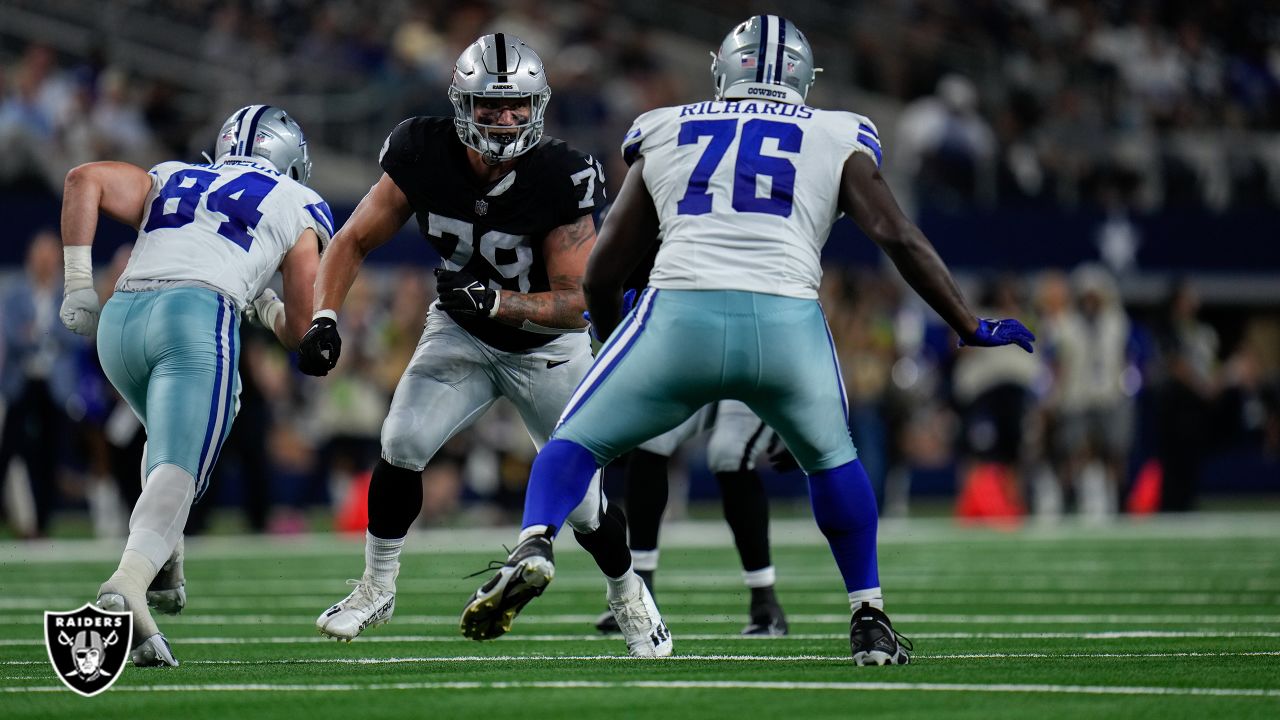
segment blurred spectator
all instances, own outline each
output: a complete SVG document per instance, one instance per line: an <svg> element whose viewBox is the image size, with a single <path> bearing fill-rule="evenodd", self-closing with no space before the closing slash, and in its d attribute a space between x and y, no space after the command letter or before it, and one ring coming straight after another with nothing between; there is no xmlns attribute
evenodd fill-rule
<svg viewBox="0 0 1280 720"><path fill-rule="evenodd" d="M1132 378L1127 385L1129 321L1121 305L1115 281L1102 266L1088 265L1079 267L1071 276L1079 310L1061 310L1053 321L1049 351L1054 372L1053 404L1056 410L1052 440L1062 484L1084 515L1097 518L1117 513L1126 474L1134 420Z"/></svg>
<svg viewBox="0 0 1280 720"><path fill-rule="evenodd" d="M958 472L960 487L959 513L969 517L1006 517L1018 515L1025 510L1021 487L1028 459L1026 432L1042 367L1039 357L1015 347L1005 347L987 352L964 348L959 351L953 374L953 397L962 421L961 454ZM1024 316L1018 284L1006 276L996 281L978 312L981 317Z"/></svg>
<svg viewBox="0 0 1280 720"><path fill-rule="evenodd" d="M35 505L35 535L45 535L58 497L58 458L65 446L68 402L77 389L77 350L84 340L65 328L59 320L59 310L62 300L62 272L61 241L54 232L44 231L36 235L29 244L24 276L13 283L5 296L3 308L4 359L0 374L0 388L7 406L0 442L0 477L7 473L14 458L19 456L25 463Z"/></svg>
<svg viewBox="0 0 1280 720"><path fill-rule="evenodd" d="M990 198L996 139L990 125L978 112L977 90L972 81L959 75L947 75L939 81L935 94L912 102L902 111L897 130L896 161L900 170L911 178L913 191L917 198L928 198L929 202L946 207L971 204L983 196Z"/></svg>
<svg viewBox="0 0 1280 720"><path fill-rule="evenodd" d="M126 75L119 68L109 68L101 74L98 80L97 100L89 111L88 118L94 141L93 159L134 158L152 153L153 141L141 108L131 94Z"/></svg>
<svg viewBox="0 0 1280 720"><path fill-rule="evenodd" d="M1191 282L1185 279L1177 282L1167 303L1167 314L1160 332L1164 378L1158 390L1158 452L1163 472L1162 511L1182 512L1192 510L1195 504L1201 466L1212 438L1211 406L1216 394L1218 338L1216 331L1198 319L1200 304L1199 295Z"/></svg>

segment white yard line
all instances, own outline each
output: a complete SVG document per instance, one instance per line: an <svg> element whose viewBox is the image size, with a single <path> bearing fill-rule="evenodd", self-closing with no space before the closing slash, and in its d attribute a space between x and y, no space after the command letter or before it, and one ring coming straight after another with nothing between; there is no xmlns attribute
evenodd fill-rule
<svg viewBox="0 0 1280 720"><path fill-rule="evenodd" d="M1155 593L1066 593L1055 591L1006 593L996 592L964 592L942 591L925 593L909 591L892 593L891 598L895 604L925 604L942 602L987 608L1010 606L1160 606L1185 607L1280 606L1280 594L1216 593L1171 595ZM274 609L315 609L317 614L337 599L337 594L253 597L211 596L193 597L191 607L197 611L255 610L268 606ZM68 595L59 597L0 597L0 615L78 607L84 601L82 597ZM665 606L684 608L706 607L722 610L735 599L729 593L689 593L663 587L662 599ZM788 602L788 609L796 606L793 590ZM418 595L412 592L400 592L399 598ZM811 605L829 605L820 598ZM457 591L449 595L460 596Z"/></svg>
<svg viewBox="0 0 1280 720"><path fill-rule="evenodd" d="M1275 513L1198 513L1180 517L1122 518L1111 524L1093 525L1070 519L1051 526L1030 525L1010 532L960 527L948 518L885 519L880 524L881 546L928 544L959 541L969 543L1079 542L1086 545L1108 540L1251 539L1280 539L1280 524ZM327 534L284 536L230 536L191 538L187 557L220 558L254 558L284 554L296 557L342 555L361 556L364 537ZM120 540L43 540L0 543L0 562L83 562L118 559L121 548ZM406 545L406 553L470 552L491 546L496 554L502 541L513 542L519 531L513 527L434 528L414 533ZM673 521L663 525L663 549L732 547L732 537L724 521ZM771 540L775 547L822 545L824 541L811 519L791 519L771 522ZM565 552L581 552L574 543L560 543Z"/></svg>
<svg viewBox="0 0 1280 720"><path fill-rule="evenodd" d="M1280 626L1280 614L1242 614L1220 613L1211 615L1193 614L961 614L894 613L894 625L927 624L992 625L1054 625L1179 624L1202 625L1258 624ZM175 626L214 625L256 625L274 623L310 626L315 620L315 614L216 614L195 613L160 619L163 624ZM593 625L599 614L547 614L534 611L521 615L520 625ZM740 623L744 620L739 614L708 613L664 613L669 625L695 626L707 623ZM392 622L398 625L457 626L458 618L455 614L443 615L396 615ZM788 613L790 623L831 623L848 625L849 613Z"/></svg>
<svg viewBox="0 0 1280 720"><path fill-rule="evenodd" d="M521 662L544 663L548 661L621 661L630 662L640 660L626 655L537 655L512 656L445 656L362 658L317 658L246 660L183 660L182 665L371 665L422 663L450 664L454 663ZM920 653L913 655L914 660L1021 659L1092 659L1254 657L1269 657L1280 656L1279 651L1211 652L1087 653L998 653L938 654ZM709 662L832 662L842 664L850 662L848 655L690 655L678 654L662 660L666 662L688 661ZM48 665L48 660L10 660L0 662L4 666ZM5 675L4 679L16 679Z"/></svg>
<svg viewBox="0 0 1280 720"><path fill-rule="evenodd" d="M1047 571L1042 565L1035 571L976 579L970 576L960 577L942 572L925 576L909 576L881 571L883 586L893 592L970 593L1042 592L1049 593L1159 593L1164 603L1171 593L1220 594L1239 592L1280 593L1280 577L1169 578L1137 577L1131 575L1112 579L1072 576ZM290 578L231 578L202 576L198 561L195 579L187 578L189 586L199 587L200 597L244 597L329 594L341 591L344 586L339 576ZM737 591L742 589L741 572L709 570L697 573L663 569L659 573L664 593L706 590ZM79 596L96 588L96 581L76 580L0 583L0 589L41 596ZM429 570L418 577L400 576L397 581L397 591L404 595L442 596L457 595L460 583L458 578L434 577ZM811 573L791 571L778 567L779 588L791 592L830 589L835 581L831 572ZM597 590L602 586L599 577L591 573L557 575L554 586L558 589ZM469 585L460 585L469 592Z"/></svg>
<svg viewBox="0 0 1280 720"><path fill-rule="evenodd" d="M1280 631L1167 631L1127 630L1123 631L1083 633L1049 632L1006 633L1001 632L985 633L963 632L910 633L909 637L917 640L940 639L1001 639L1024 640L1069 639L1092 641L1104 641L1128 639L1280 639ZM335 640L317 635L259 637L173 637L174 645L257 645L334 644ZM793 633L783 638L767 638L744 636L733 633L679 633L674 636L680 641L738 641L748 643L780 643L788 641L830 641L847 639L847 632L834 633ZM358 638L354 644L411 643L470 643L475 642L461 636L383 635L375 631ZM622 643L619 635L513 634L510 639L525 642L577 642L586 641ZM44 647L44 641L40 639L0 638L0 647Z"/></svg>
<svg viewBox="0 0 1280 720"><path fill-rule="evenodd" d="M559 681L367 683L284 684L262 683L244 684L116 685L111 692L172 692L191 693L214 692L316 692L335 693L389 690L610 689L708 690L831 691L939 692L993 694L1044 694L1142 696L1192 696L1280 698L1280 688L1168 687L1030 684L998 684L851 682L760 682L727 680L723 681ZM20 694L68 692L63 686L1 687L0 692Z"/></svg>

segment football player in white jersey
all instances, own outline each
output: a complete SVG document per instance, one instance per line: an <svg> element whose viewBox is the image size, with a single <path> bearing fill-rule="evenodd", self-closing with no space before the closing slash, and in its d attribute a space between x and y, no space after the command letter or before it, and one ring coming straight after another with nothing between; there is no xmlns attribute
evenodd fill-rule
<svg viewBox="0 0 1280 720"><path fill-rule="evenodd" d="M970 311L942 261L919 229L901 212L880 173L881 147L874 124L859 114L814 109L803 103L816 74L811 49L803 35L782 17L753 16L729 32L712 61L715 100L653 110L639 117L624 139L623 153L632 164L588 264L583 286L597 334L610 338L533 465L520 540L505 564L464 606L464 628L521 608L555 576L550 543L570 510L580 502L595 469L649 438L673 428L706 403L725 398L740 399L781 436L808 477L815 519L832 549L851 604L850 649L856 664L903 664L910 657L884 611L876 558L877 513L872 489L848 431L846 401L832 341L818 299L821 249L837 216L845 212L884 250L905 278L968 345L991 346L1015 343L1030 352L1034 338L1017 320L980 320ZM624 321L620 316L623 283L660 236L662 240L648 288Z"/></svg>
<svg viewBox="0 0 1280 720"><path fill-rule="evenodd" d="M334 230L329 206L306 185L311 166L303 129L280 108L254 104L235 112L221 127L212 164L164 162L148 171L122 162L96 162L76 167L66 177L62 214L66 293L60 314L65 326L83 335L96 336L99 359L108 378L140 419L148 434L141 493L130 519L130 533L117 571L99 588L98 607L133 613L132 659L137 666L179 664L148 610L149 603L162 612L178 613L187 602L182 569L182 534L191 506L203 494L238 407L240 313L250 314L273 331L285 347L294 349L310 323L310 303L320 252ZM91 248L100 213L138 229L132 255L110 299L101 308L92 280ZM284 301L266 286L279 269L284 275Z"/></svg>

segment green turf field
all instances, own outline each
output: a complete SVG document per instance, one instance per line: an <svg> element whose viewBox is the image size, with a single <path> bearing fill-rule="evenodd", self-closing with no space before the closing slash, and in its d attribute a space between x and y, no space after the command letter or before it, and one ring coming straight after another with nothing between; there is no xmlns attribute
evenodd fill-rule
<svg viewBox="0 0 1280 720"><path fill-rule="evenodd" d="M676 657L656 662L627 659L621 639L596 636L590 625L603 606L603 585L586 555L568 537L559 541L558 575L546 594L527 608L508 637L484 644L464 640L457 630L457 614L470 592L488 576L462 578L504 554L499 545L513 540L512 530L435 531L413 536L402 566L396 619L348 645L320 639L313 627L314 616L348 592L343 582L363 569L362 541L325 536L298 538L216 538L189 542L187 553L189 604L184 616L159 619L183 665L178 669L127 668L116 686L91 700L74 695L55 679L42 643L42 610L72 610L90 598L115 565L118 545L76 541L0 546L0 718L174 718L530 718L904 718L1280 718L1280 514L1202 516L1097 527L1074 525L1007 532L957 528L941 519L883 524L880 559L888 610L899 629L916 643L912 666L858 669L848 659L846 599L828 551L808 522L774 523L779 589L794 634L784 639L740 639L747 599L722 523L692 523L667 527L656 595L675 639Z"/></svg>

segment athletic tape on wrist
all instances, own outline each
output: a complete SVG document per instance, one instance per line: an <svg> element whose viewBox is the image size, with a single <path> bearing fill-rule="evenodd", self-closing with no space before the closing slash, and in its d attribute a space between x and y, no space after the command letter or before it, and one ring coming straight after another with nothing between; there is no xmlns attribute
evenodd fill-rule
<svg viewBox="0 0 1280 720"><path fill-rule="evenodd" d="M64 262L64 291L69 292L80 289L91 288L93 284L91 246L85 245L63 246Z"/></svg>
<svg viewBox="0 0 1280 720"><path fill-rule="evenodd" d="M267 305L265 309L259 313L260 319L263 323L265 327L278 335L277 326L277 319L282 318L285 313L285 307L283 302L279 299L275 299Z"/></svg>

